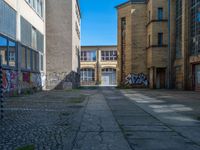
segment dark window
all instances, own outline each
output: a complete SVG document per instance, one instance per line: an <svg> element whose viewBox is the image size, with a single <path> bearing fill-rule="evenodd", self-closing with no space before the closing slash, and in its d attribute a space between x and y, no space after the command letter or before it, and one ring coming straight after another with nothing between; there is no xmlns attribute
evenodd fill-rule
<svg viewBox="0 0 200 150"><path fill-rule="evenodd" d="M158 33L158 46L162 46L163 44L163 33Z"/></svg>
<svg viewBox="0 0 200 150"><path fill-rule="evenodd" d="M163 8L158 8L158 20L163 20Z"/></svg>
<svg viewBox="0 0 200 150"><path fill-rule="evenodd" d="M150 48L151 44L151 35L149 35L148 39L149 37L149 42L148 40L149 43L148 44Z"/></svg>

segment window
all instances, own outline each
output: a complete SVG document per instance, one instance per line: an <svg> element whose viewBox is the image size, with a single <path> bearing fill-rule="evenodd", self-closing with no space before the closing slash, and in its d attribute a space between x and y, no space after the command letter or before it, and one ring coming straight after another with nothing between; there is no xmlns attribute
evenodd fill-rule
<svg viewBox="0 0 200 150"><path fill-rule="evenodd" d="M8 44L9 48L8 46L9 50L9 66L15 67L16 63L16 43L15 42L9 41L9 46Z"/></svg>
<svg viewBox="0 0 200 150"><path fill-rule="evenodd" d="M163 33L158 33L158 46L162 46L163 44Z"/></svg>
<svg viewBox="0 0 200 150"><path fill-rule="evenodd" d="M29 4L36 12L40 17L43 17L43 0L25 0L28 2L26 3L30 3Z"/></svg>
<svg viewBox="0 0 200 150"><path fill-rule="evenodd" d="M182 54L182 47L181 49L182 45L182 0L176 0L176 58L181 58Z"/></svg>
<svg viewBox="0 0 200 150"><path fill-rule="evenodd" d="M43 71L43 55L40 55L40 70Z"/></svg>
<svg viewBox="0 0 200 150"><path fill-rule="evenodd" d="M31 69L31 50L30 49L26 49L27 56L26 54L27 59L26 57L27 61L26 59L27 65L27 69L31 70L29 69Z"/></svg>
<svg viewBox="0 0 200 150"><path fill-rule="evenodd" d="M35 28L32 28L32 48L37 49L37 33Z"/></svg>
<svg viewBox="0 0 200 150"><path fill-rule="evenodd" d="M200 39L200 0L193 0L191 1L190 2L190 7L191 5L190 12L190 51L191 55L199 55L200 53L200 41L199 43Z"/></svg>
<svg viewBox="0 0 200 150"><path fill-rule="evenodd" d="M0 52L2 59L2 65L7 65L7 39L3 37L0 36Z"/></svg>
<svg viewBox="0 0 200 150"><path fill-rule="evenodd" d="M163 8L158 8L158 20L163 20Z"/></svg>
<svg viewBox="0 0 200 150"><path fill-rule="evenodd" d="M117 60L117 51L102 51L101 54L101 60L104 61L108 61Z"/></svg>
<svg viewBox="0 0 200 150"><path fill-rule="evenodd" d="M81 54L81 61L96 61L96 51L82 51Z"/></svg>
<svg viewBox="0 0 200 150"><path fill-rule="evenodd" d="M24 69L26 68L26 48L22 46L21 51L21 68Z"/></svg>
<svg viewBox="0 0 200 150"><path fill-rule="evenodd" d="M85 69L81 69L81 81L95 81L95 70L91 68L83 68Z"/></svg>
<svg viewBox="0 0 200 150"><path fill-rule="evenodd" d="M17 66L16 65L16 43L12 41L7 39L6 37L0 36L0 54L2 58L2 65L13 67Z"/></svg>

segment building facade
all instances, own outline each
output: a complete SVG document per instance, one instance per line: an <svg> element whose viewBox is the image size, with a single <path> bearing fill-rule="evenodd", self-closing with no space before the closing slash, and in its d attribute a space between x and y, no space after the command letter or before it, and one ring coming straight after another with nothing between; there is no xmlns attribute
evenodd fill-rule
<svg viewBox="0 0 200 150"><path fill-rule="evenodd" d="M190 1L186 0L131 0L118 6L117 5L118 13L118 50L120 58L118 60L119 67L118 77L119 83L126 84L131 84L132 86L143 85L153 88L172 88L194 90L198 90L200 86L199 82L200 77L199 64L199 45L200 41L199 36L200 28L199 30L200 22L200 5L198 0L194 0ZM133 66L137 63L136 67Z"/></svg>
<svg viewBox="0 0 200 150"><path fill-rule="evenodd" d="M24 92L34 91L42 89L44 87L44 83L45 65L44 66L46 50L45 49L45 0L39 0L35 1L31 0L1 0L0 3L0 51L2 63L3 81L3 86L4 92L10 95L15 95Z"/></svg>
<svg viewBox="0 0 200 150"><path fill-rule="evenodd" d="M71 87L75 87L79 86L80 82L80 29L81 17L79 5L78 0L65 0L67 1L59 0L51 0L46 3L46 28L47 34L46 34L47 56L46 54L47 59L46 63L47 77L47 89L53 89L57 88L61 89Z"/></svg>
<svg viewBox="0 0 200 150"><path fill-rule="evenodd" d="M113 86L117 85L117 59L117 46L82 46L81 49L81 85L83 86L94 85L109 86Z"/></svg>

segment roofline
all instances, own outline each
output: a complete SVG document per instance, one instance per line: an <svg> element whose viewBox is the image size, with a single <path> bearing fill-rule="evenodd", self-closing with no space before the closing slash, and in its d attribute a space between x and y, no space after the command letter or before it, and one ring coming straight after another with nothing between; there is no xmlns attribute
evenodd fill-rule
<svg viewBox="0 0 200 150"><path fill-rule="evenodd" d="M83 47L116 47L118 45L82 45L84 46L80 46Z"/></svg>
<svg viewBox="0 0 200 150"><path fill-rule="evenodd" d="M123 3L116 6L114 7L117 9L127 4L145 4L146 2L147 1L141 2L135 2L130 0L128 1Z"/></svg>
<svg viewBox="0 0 200 150"><path fill-rule="evenodd" d="M122 6L127 4L131 2L132 1L129 1L125 2L114 7L117 9Z"/></svg>

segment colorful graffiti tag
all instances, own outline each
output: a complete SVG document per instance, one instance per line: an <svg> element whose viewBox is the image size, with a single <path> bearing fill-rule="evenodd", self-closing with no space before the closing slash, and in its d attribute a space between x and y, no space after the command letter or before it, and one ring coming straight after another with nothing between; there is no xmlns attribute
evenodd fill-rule
<svg viewBox="0 0 200 150"><path fill-rule="evenodd" d="M17 90L17 83L18 73L16 71L4 70L3 71L3 84L4 92L9 92Z"/></svg>
<svg viewBox="0 0 200 150"><path fill-rule="evenodd" d="M147 78L146 75L145 75L142 73L138 74L129 74L125 79L125 84L128 85L132 86L137 85L145 85L143 86L148 87L148 83L149 83Z"/></svg>

